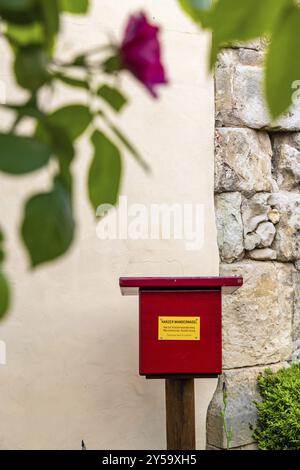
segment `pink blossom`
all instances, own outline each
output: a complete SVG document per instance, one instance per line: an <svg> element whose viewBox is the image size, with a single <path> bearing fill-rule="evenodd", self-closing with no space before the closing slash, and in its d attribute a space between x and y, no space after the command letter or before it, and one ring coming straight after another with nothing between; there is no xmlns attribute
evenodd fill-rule
<svg viewBox="0 0 300 470"><path fill-rule="evenodd" d="M161 54L160 43L158 38L159 28L149 23L144 13L130 16L126 27L124 36L120 50L120 56L123 67L131 71L134 76L145 85L153 97L157 97L157 93L155 89L158 85L166 84L167 82L164 68L161 62Z"/></svg>

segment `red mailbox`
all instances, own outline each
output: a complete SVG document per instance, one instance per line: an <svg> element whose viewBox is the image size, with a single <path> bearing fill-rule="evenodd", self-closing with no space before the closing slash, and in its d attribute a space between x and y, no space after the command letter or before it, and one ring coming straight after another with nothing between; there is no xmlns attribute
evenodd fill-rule
<svg viewBox="0 0 300 470"><path fill-rule="evenodd" d="M140 375L151 377L189 376L194 377L209 377L219 375L222 371L222 294L233 292L243 285L242 277L177 278L120 278L120 287L123 295L139 295L139 327Z"/></svg>

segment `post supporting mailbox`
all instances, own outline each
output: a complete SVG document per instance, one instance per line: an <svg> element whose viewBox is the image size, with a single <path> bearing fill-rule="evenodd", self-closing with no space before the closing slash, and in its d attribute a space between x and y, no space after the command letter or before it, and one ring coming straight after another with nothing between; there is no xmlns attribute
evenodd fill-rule
<svg viewBox="0 0 300 470"><path fill-rule="evenodd" d="M243 285L243 277L154 277L150 278L142 277L119 278L122 295L139 295L139 374L148 378L166 378L167 445L168 449L185 450L195 449L194 378L216 377L222 373L222 294L232 293Z"/></svg>

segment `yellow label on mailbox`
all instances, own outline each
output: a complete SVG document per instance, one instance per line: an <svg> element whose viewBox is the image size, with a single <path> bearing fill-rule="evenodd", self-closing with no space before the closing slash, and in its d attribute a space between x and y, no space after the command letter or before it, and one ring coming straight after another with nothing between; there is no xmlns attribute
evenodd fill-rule
<svg viewBox="0 0 300 470"><path fill-rule="evenodd" d="M188 340L193 341L200 340L200 317L174 316L158 316L158 340Z"/></svg>

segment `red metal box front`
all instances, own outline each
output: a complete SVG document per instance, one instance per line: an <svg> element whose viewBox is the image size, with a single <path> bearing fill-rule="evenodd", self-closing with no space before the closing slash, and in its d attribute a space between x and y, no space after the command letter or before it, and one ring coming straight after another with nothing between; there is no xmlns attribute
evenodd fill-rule
<svg viewBox="0 0 300 470"><path fill-rule="evenodd" d="M140 375L154 376L177 375L219 375L222 371L222 348L221 289L205 291L154 291L140 290ZM178 318L178 323L199 323L199 338L195 339L191 337L186 340L184 335L180 340L159 337L160 328L164 322L169 323L174 321L166 317ZM172 331L170 337L172 338Z"/></svg>

